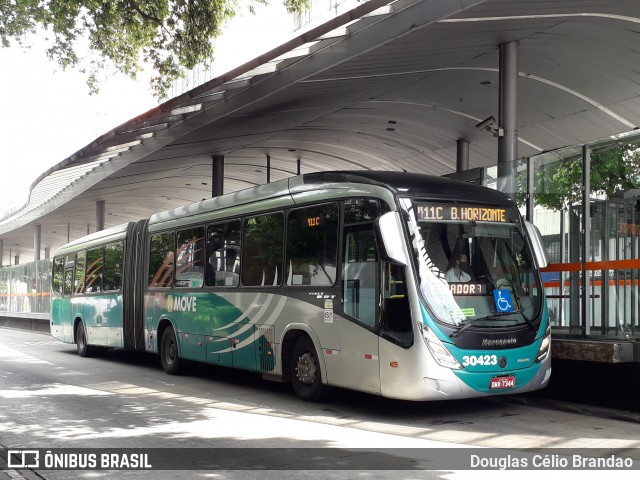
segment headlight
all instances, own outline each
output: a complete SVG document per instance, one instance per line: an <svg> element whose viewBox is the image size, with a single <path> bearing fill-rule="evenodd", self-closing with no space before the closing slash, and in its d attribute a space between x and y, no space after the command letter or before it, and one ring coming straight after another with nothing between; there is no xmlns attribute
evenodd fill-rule
<svg viewBox="0 0 640 480"><path fill-rule="evenodd" d="M536 362L540 362L545 359L548 355L550 351L551 341L551 333L550 326L548 326L536 357Z"/></svg>
<svg viewBox="0 0 640 480"><path fill-rule="evenodd" d="M420 322L419 327L423 340L436 361L441 366L453 369L462 369L462 365L456 360L427 326Z"/></svg>

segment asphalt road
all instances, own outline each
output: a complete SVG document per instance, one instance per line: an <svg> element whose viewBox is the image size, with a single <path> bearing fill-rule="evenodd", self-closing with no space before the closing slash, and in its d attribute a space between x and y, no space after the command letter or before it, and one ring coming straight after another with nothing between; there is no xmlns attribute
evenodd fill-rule
<svg viewBox="0 0 640 480"><path fill-rule="evenodd" d="M0 445L14 449L107 449L111 448L180 450L162 450L183 468L198 468L198 449L215 449L216 460L226 464L228 469L137 471L89 470L13 470L8 478L153 478L157 480L168 478L360 478L364 479L461 478L513 478L514 472L497 468L479 471L408 470L393 454L400 449L414 449L451 455L454 448L484 447L508 452L519 448L545 453L547 448L561 448L568 452L588 450L600 456L624 455L640 461L640 428L637 423L558 410L537 408L523 402L489 399L443 402L402 402L341 390L330 403L314 404L297 400L288 385L262 381L255 374L193 363L188 375L168 376L161 369L158 357L111 350L93 358L80 358L72 345L61 343L45 334L0 328ZM581 478L609 478L609 472L580 471ZM615 471L616 478L636 478L638 471ZM540 471L518 471L517 476L540 479ZM229 456L218 454L220 448L228 448ZM239 470L244 461L250 469Z"/></svg>

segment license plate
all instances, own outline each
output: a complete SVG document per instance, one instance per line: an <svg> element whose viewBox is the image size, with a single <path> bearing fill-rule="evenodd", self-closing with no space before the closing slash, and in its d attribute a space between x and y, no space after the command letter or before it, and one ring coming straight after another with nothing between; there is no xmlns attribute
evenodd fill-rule
<svg viewBox="0 0 640 480"><path fill-rule="evenodd" d="M494 390L497 389L506 389L515 387L516 379L514 375L508 375L510 376L497 377L493 377L490 382L490 389Z"/></svg>

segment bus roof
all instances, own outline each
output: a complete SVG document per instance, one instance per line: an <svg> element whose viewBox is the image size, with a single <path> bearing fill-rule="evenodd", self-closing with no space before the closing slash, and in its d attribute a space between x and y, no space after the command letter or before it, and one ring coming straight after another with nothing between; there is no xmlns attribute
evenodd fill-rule
<svg viewBox="0 0 640 480"><path fill-rule="evenodd" d="M72 241L60 247L54 254L54 256L63 255L77 250L81 248L88 248L118 240L124 239L129 222L111 228L95 232Z"/></svg>
<svg viewBox="0 0 640 480"><path fill-rule="evenodd" d="M390 190L394 193L403 195L445 198L459 198L463 196L467 200L501 203L507 202L511 204L511 199L503 193L493 189L443 177L414 173L391 171L381 171L364 170L360 171L346 171L320 172L302 175L304 183L310 185L321 183L358 183L381 186Z"/></svg>
<svg viewBox="0 0 640 480"><path fill-rule="evenodd" d="M269 201L273 208L296 204L295 195L316 190L322 185L323 190L354 190L358 187L369 186L372 192L383 189L394 194L442 199L464 199L469 201L486 202L501 204L512 204L511 200L504 194L492 189L442 177L406 172L361 170L363 171L341 171L319 172L300 175L216 197L155 214L150 218L149 226L218 211L228 208L259 203L261 208L268 208L265 202ZM360 194L363 188L359 188Z"/></svg>

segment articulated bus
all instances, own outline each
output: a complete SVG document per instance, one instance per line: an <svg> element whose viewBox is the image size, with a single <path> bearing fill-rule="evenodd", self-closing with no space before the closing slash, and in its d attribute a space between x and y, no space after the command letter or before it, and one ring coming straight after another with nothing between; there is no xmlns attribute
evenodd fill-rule
<svg viewBox="0 0 640 480"><path fill-rule="evenodd" d="M305 174L193 204L81 238L58 249L53 259L51 327L52 336L76 346L81 357L101 348L120 348L157 353L167 374L178 374L187 359L257 372L266 379L291 383L297 397L318 402L335 386L399 399L442 400L531 391L545 387L551 374L549 317L538 269L547 263L537 229L523 220L513 201L500 192L447 179L408 173L356 171Z"/></svg>

